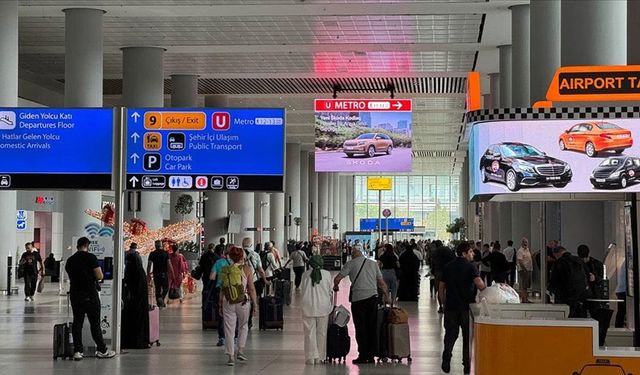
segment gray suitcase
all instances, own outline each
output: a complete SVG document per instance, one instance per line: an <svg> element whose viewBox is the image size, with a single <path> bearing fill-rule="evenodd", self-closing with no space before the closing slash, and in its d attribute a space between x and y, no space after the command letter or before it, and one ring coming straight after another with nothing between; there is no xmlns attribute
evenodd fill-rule
<svg viewBox="0 0 640 375"><path fill-rule="evenodd" d="M409 324L403 323L405 324L387 324L388 334L388 358L400 362L406 357L409 363L413 360L411 359L410 336Z"/></svg>

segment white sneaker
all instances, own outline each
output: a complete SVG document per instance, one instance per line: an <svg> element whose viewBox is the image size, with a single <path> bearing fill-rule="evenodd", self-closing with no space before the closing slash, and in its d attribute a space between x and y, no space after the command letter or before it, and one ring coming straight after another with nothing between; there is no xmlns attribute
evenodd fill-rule
<svg viewBox="0 0 640 375"><path fill-rule="evenodd" d="M110 350L106 350L105 352L96 352L96 357L102 359L106 359L115 357L116 353L114 351Z"/></svg>
<svg viewBox="0 0 640 375"><path fill-rule="evenodd" d="M73 360L75 361L79 361L83 360L84 356L83 358L83 353L79 352L75 352L73 356Z"/></svg>
<svg viewBox="0 0 640 375"><path fill-rule="evenodd" d="M227 363L227 366L235 366L235 363L232 356L229 356Z"/></svg>
<svg viewBox="0 0 640 375"><path fill-rule="evenodd" d="M237 356L237 360L241 362L245 362L249 360L248 359L243 353L238 353Z"/></svg>
<svg viewBox="0 0 640 375"><path fill-rule="evenodd" d="M30 296L32 297L28 297L31 299L29 300L33 302L34 301L34 297Z"/></svg>
<svg viewBox="0 0 640 375"><path fill-rule="evenodd" d="M29 297L25 297L24 301L28 301L26 302L30 301L30 298Z"/></svg>

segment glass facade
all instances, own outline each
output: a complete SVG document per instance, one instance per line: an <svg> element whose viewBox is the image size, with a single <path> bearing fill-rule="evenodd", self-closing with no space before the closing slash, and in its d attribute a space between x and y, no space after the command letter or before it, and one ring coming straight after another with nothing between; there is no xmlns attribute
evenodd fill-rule
<svg viewBox="0 0 640 375"><path fill-rule="evenodd" d="M365 218L377 218L380 210L388 208L392 210L392 217L401 218L411 218L415 219L416 232L423 233L426 238L434 238L447 239L451 236L446 232L446 226L456 218L460 216L459 203L459 176L393 176L393 190L382 192L382 208L379 207L378 191L367 191L367 176L355 176L354 213L354 227L359 229L360 219Z"/></svg>

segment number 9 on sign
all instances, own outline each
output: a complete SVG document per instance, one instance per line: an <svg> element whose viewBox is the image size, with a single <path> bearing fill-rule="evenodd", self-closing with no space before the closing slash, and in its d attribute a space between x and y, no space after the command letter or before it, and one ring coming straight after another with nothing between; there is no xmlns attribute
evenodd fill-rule
<svg viewBox="0 0 640 375"><path fill-rule="evenodd" d="M162 114L158 112L147 112L146 114L145 112L144 123L145 129L161 129L161 119Z"/></svg>

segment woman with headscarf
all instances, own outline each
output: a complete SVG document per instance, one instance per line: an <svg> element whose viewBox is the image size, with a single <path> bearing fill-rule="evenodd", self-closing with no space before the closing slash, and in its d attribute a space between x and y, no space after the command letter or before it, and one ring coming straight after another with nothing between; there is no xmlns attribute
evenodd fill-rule
<svg viewBox="0 0 640 375"><path fill-rule="evenodd" d="M401 274L398 290L398 301L417 301L419 292L419 280L420 278L419 271L421 264L420 259L414 252L410 245L400 255L399 259Z"/></svg>
<svg viewBox="0 0 640 375"><path fill-rule="evenodd" d="M149 347L149 320L148 287L146 274L143 267L141 258L137 251L137 244L132 243L129 251L126 252L125 259L124 278L122 320L121 331L122 332L121 345L123 349L145 349Z"/></svg>
<svg viewBox="0 0 640 375"><path fill-rule="evenodd" d="M378 264L381 270L385 282L391 295L392 302L395 302L397 296L398 286L397 272L399 271L399 262L394 250L393 245L389 244L385 244L383 247L384 251L378 258Z"/></svg>
<svg viewBox="0 0 640 375"><path fill-rule="evenodd" d="M310 365L323 363L326 358L326 351L328 320L330 314L333 309L333 304L332 300L333 292L333 285L331 275L328 271L322 269L323 265L323 259L320 255L315 255L310 258L308 265L312 268L303 274L301 286L302 296L302 315L304 334L305 364Z"/></svg>

